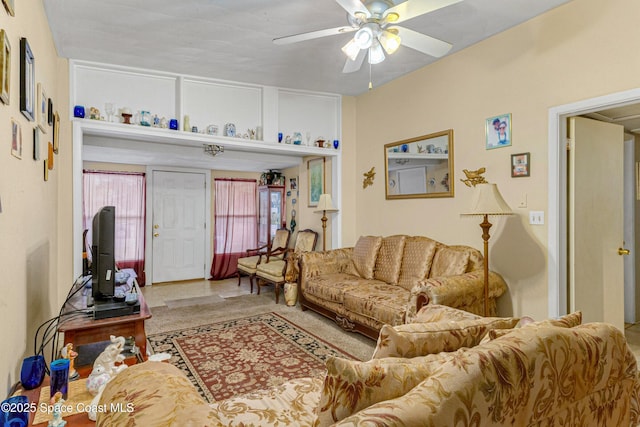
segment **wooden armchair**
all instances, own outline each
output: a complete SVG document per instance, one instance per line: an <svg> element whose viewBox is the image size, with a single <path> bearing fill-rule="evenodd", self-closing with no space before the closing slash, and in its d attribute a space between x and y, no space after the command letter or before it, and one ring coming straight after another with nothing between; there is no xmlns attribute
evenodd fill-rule
<svg viewBox="0 0 640 427"><path fill-rule="evenodd" d="M282 252L288 247L290 236L290 231L286 229L277 230L272 242L257 248L246 250L246 257L239 258L237 267L238 285L239 287L241 283L241 273L250 277L250 291L253 292L253 280L256 274L257 265L262 261L262 256L266 256L271 252L278 252L271 255L272 258L278 259L282 259L284 255Z"/></svg>
<svg viewBox="0 0 640 427"><path fill-rule="evenodd" d="M273 284L275 288L276 305L279 301L280 288L285 282L285 273L290 259L298 259L292 254L298 254L304 252L310 252L314 250L317 242L318 233L309 229L298 231L294 248L288 248L270 251L266 256L263 256L263 262L259 263L256 270L257 284L258 288L257 293L260 294L260 286L267 284ZM278 258L281 254L282 258Z"/></svg>

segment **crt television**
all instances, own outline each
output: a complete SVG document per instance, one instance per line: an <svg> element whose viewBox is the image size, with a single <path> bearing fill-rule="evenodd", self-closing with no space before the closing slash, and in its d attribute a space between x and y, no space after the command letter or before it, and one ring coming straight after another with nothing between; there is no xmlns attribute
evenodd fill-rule
<svg viewBox="0 0 640 427"><path fill-rule="evenodd" d="M91 247L92 257L91 271L92 279L92 296L95 302L111 299L114 295L115 285L115 247L114 243L115 237L115 206L105 206L98 211L93 218L92 243Z"/></svg>

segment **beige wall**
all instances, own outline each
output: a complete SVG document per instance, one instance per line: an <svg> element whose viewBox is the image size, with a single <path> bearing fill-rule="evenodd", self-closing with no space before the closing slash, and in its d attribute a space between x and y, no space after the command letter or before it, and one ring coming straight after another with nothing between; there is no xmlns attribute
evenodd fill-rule
<svg viewBox="0 0 640 427"><path fill-rule="evenodd" d="M71 235L71 136L68 112L68 65L66 60L58 58L41 1L15 1L15 17L10 17L0 7L0 28L6 31L11 47L10 105L0 104L0 135L3 143L0 152L0 197L2 208L0 215L0 269L2 276L0 283L0 318L3 324L0 340L3 344L0 353L0 379L3 399L11 385L18 380L22 359L33 353L33 339L37 326L55 314L72 284ZM47 96L51 98L61 120L60 147L47 183L43 179L43 163L46 156L46 143L52 140L52 127L46 126L46 134L41 136L41 160L33 161L33 130L35 123L27 120L20 112L20 37L27 38L35 58L35 81L43 83ZM20 122L23 136L22 160L10 155L11 118Z"/></svg>
<svg viewBox="0 0 640 427"><path fill-rule="evenodd" d="M640 12L640 2L633 0L575 0L541 16L358 97L356 111L357 155L344 159L345 166L354 161L358 173L374 166L378 172L374 186L365 190L355 185L357 234L387 235L401 233L426 235L446 243L461 243L483 248L478 218L460 218L468 207L471 190L460 182L463 169L487 168L485 175L488 181L497 183L504 197L517 215L505 219L496 219L491 230L491 268L503 274L509 285L509 294L500 301L500 314L531 315L539 319L548 316L547 243L547 226L529 226L528 210L542 210L548 213L547 198L548 112L551 107L639 87L640 58L628 54L636 49L640 31L635 21ZM455 197L442 199L384 200L383 144L450 128L454 130L455 154ZM512 113L513 146L485 151L484 140L485 118L505 113ZM531 178L510 178L510 154L531 152ZM526 194L528 205L526 209L516 207Z"/></svg>

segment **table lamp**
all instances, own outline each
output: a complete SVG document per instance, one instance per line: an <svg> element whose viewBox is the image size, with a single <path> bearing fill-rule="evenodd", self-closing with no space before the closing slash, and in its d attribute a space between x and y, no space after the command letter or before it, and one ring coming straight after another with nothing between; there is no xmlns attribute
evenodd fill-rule
<svg viewBox="0 0 640 427"><path fill-rule="evenodd" d="M461 215L476 215L483 216L483 222L479 224L483 231L482 237L484 242L484 315L489 316L489 282L488 278L489 264L489 259L488 244L490 236L489 231L492 225L488 220L488 215L509 215L513 214L510 208L501 195L496 184L486 183L475 185L470 211Z"/></svg>
<svg viewBox="0 0 640 427"><path fill-rule="evenodd" d="M316 213L322 212L323 215L321 219L322 223L323 233L323 252L326 251L326 227L327 219L326 212L333 213L339 211L333 205L332 199L330 194L321 194L317 207Z"/></svg>

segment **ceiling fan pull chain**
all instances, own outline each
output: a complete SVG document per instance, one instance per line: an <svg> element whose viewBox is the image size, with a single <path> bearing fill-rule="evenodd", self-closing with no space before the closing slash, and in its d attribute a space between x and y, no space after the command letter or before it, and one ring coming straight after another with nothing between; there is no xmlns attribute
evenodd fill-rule
<svg viewBox="0 0 640 427"><path fill-rule="evenodd" d="M368 89L371 90L372 88L372 77L371 79L372 71L372 66L370 62L369 64L369 84Z"/></svg>

